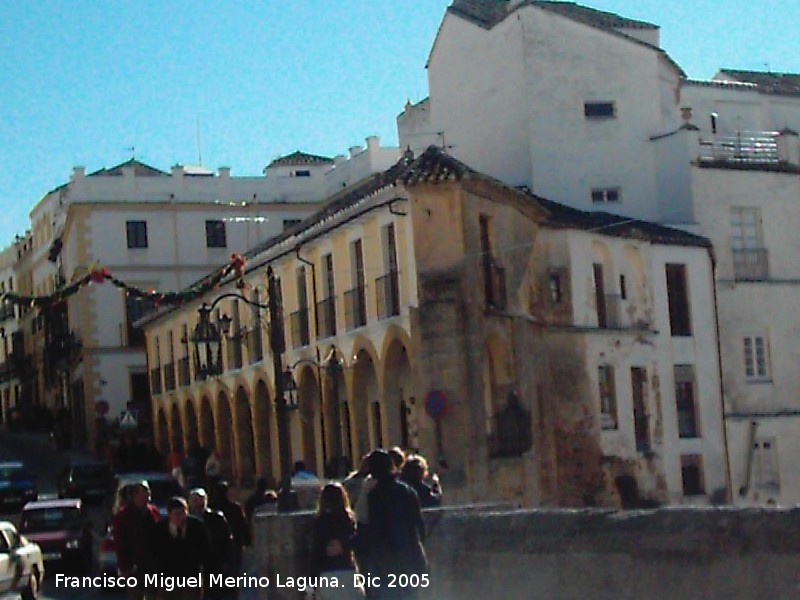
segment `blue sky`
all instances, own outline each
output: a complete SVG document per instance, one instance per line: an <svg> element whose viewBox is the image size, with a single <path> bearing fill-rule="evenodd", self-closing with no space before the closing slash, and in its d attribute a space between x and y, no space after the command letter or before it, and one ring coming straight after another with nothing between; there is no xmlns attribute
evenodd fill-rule
<svg viewBox="0 0 800 600"><path fill-rule="evenodd" d="M186 0L119 2L29 0L0 2L0 211L0 247L27 228L29 210L49 190L67 181L74 165L83 165L90 171L127 161L134 146L136 158L160 168L198 163L198 121L203 164L211 168L230 165L233 175L258 175L271 159L298 149L332 156L364 141L365 136L380 135L383 144L396 144L395 119L407 99L418 100L427 96L426 57L449 0L359 0L336 2L329 0L190 2ZM719 67L799 72L800 38L795 32L800 16L798 0L762 0L745 4L739 0L698 0L667 3L662 0L597 0L583 4L661 25L662 46L692 78L711 78Z"/></svg>

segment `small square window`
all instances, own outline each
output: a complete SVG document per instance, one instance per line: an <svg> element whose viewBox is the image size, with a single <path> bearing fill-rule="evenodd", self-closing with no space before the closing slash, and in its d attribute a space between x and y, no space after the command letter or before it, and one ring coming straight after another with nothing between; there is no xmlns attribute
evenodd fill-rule
<svg viewBox="0 0 800 600"><path fill-rule="evenodd" d="M596 188L591 191L592 202L596 204L609 203L616 203L620 201L620 188Z"/></svg>
<svg viewBox="0 0 800 600"><path fill-rule="evenodd" d="M207 248L226 248L226 230L224 221L218 220L207 220L205 224L206 228Z"/></svg>
<svg viewBox="0 0 800 600"><path fill-rule="evenodd" d="M147 227L147 221L126 221L127 245L128 249L141 248L148 248Z"/></svg>
<svg viewBox="0 0 800 600"><path fill-rule="evenodd" d="M587 119L597 119L612 118L616 117L615 106L614 102L584 102L584 114Z"/></svg>

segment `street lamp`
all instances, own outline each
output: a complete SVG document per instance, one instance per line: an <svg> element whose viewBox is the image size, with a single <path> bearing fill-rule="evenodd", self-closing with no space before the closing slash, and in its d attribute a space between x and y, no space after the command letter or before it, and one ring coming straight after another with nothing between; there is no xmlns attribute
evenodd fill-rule
<svg viewBox="0 0 800 600"><path fill-rule="evenodd" d="M215 299L210 305L205 303L200 307L198 323L190 339L195 344L198 372L203 377L218 375L222 373L221 347L222 335L228 336L232 319L228 317L220 317L217 324L212 323L210 315L216 305L226 298L234 298L259 309L267 309L270 319L270 345L273 358L275 385L275 393L280 456L281 460L281 483L278 495L278 510L282 512L297 510L299 505L297 495L291 488L291 448L288 415L290 411L297 407L298 390L289 370L288 380L282 364L283 342L283 328L277 283L271 265L267 268L268 288L268 303L264 304L247 298L242 294L231 292L223 294ZM214 359L215 353L217 357L216 363Z"/></svg>

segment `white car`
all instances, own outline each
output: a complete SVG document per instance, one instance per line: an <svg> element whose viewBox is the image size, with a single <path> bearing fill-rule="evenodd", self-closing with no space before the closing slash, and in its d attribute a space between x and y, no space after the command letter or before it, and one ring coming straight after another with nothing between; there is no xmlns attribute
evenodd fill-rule
<svg viewBox="0 0 800 600"><path fill-rule="evenodd" d="M19 592L24 600L36 600L45 574L42 552L38 545L29 541L18 533L17 529L12 523L5 521L0 521L0 593Z"/></svg>

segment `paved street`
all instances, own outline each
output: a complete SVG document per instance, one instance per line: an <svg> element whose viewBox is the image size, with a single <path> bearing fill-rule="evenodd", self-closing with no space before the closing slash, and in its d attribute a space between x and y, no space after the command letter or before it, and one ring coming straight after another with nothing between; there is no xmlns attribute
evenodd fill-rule
<svg viewBox="0 0 800 600"><path fill-rule="evenodd" d="M90 456L85 451L72 451L66 452L58 451L43 434L10 434L0 430L0 461L13 460L21 460L34 472L38 475L37 481L40 499L57 497L56 487L58 474L71 456ZM72 599L89 600L100 598L107 600L117 600L125 597L124 593L96 589L78 588L55 588L55 577L59 570L58 566L52 566L46 569L46 577L44 586L39 598L43 600L68 600ZM88 513L93 525L96 551L108 517L102 506L89 506ZM19 512L0 512L0 520L8 520L18 525ZM239 596L240 600L250 600L256 598L257 594L256 590L243 590ZM5 600L19 596L18 595L0 595L0 600Z"/></svg>

